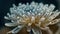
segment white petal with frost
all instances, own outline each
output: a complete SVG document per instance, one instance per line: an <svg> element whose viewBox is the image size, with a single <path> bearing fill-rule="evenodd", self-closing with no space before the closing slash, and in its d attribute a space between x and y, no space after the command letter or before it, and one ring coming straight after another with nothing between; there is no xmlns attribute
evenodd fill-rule
<svg viewBox="0 0 60 34"><path fill-rule="evenodd" d="M11 27L14 26L12 27L19 25L16 23L5 23L5 26Z"/></svg>
<svg viewBox="0 0 60 34"><path fill-rule="evenodd" d="M32 28L33 33L36 34L42 34L41 30L40 29Z"/></svg>
<svg viewBox="0 0 60 34"><path fill-rule="evenodd" d="M12 30L8 32L7 33L7 34L11 33L14 34L19 32L24 26L18 26Z"/></svg>

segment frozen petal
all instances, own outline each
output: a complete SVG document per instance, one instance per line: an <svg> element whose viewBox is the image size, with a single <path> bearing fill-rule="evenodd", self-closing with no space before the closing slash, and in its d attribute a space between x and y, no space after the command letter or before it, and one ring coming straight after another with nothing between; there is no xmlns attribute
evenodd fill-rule
<svg viewBox="0 0 60 34"><path fill-rule="evenodd" d="M36 34L42 34L41 30L33 28L32 29L33 33Z"/></svg>
<svg viewBox="0 0 60 34"><path fill-rule="evenodd" d="M60 12L56 12L58 11L54 12L54 14L49 17L49 20L52 20L57 17L60 13Z"/></svg>
<svg viewBox="0 0 60 34"><path fill-rule="evenodd" d="M17 26L19 24L17 23L5 23L5 26L12 27L13 26Z"/></svg>
<svg viewBox="0 0 60 34"><path fill-rule="evenodd" d="M27 32L30 32L31 30L31 26L27 26Z"/></svg>
<svg viewBox="0 0 60 34"><path fill-rule="evenodd" d="M5 19L10 19L6 16L4 16Z"/></svg>
<svg viewBox="0 0 60 34"><path fill-rule="evenodd" d="M19 26L15 28L14 29L8 32L8 34L10 33L15 34L19 32L24 26Z"/></svg>
<svg viewBox="0 0 60 34"><path fill-rule="evenodd" d="M47 32L47 34L53 34L51 30L50 31L49 27L45 27L45 28L40 27L41 29Z"/></svg>
<svg viewBox="0 0 60 34"><path fill-rule="evenodd" d="M57 23L60 22L60 19L56 19L54 20L53 20L48 24L52 25Z"/></svg>
<svg viewBox="0 0 60 34"><path fill-rule="evenodd" d="M49 9L49 11L53 11L55 8L56 7L52 4L50 4Z"/></svg>

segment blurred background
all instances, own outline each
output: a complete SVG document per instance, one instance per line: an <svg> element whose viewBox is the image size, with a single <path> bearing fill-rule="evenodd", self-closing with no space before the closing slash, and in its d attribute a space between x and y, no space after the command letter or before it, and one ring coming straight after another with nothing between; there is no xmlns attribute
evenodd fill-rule
<svg viewBox="0 0 60 34"><path fill-rule="evenodd" d="M11 5L14 4L18 5L18 3L28 3L26 2L31 3L33 1L40 3L41 2L45 4L53 4L57 7L54 9L59 9L60 11L60 1L58 0L0 0L0 28L4 26L4 23L7 21L4 19L4 15L5 17L6 15L9 11L9 8L13 6Z"/></svg>

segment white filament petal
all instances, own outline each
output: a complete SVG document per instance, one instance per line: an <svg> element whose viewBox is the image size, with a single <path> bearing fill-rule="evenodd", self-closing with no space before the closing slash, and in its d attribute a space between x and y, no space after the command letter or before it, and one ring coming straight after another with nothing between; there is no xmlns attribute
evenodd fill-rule
<svg viewBox="0 0 60 34"><path fill-rule="evenodd" d="M41 30L35 29L36 28L32 28L33 33L36 34L42 34Z"/></svg>
<svg viewBox="0 0 60 34"><path fill-rule="evenodd" d="M52 20L57 17L60 13L60 12L57 12L55 13L48 18L51 20Z"/></svg>
<svg viewBox="0 0 60 34"><path fill-rule="evenodd" d="M18 26L12 30L7 33L9 34L10 33L15 34L19 32L23 27L24 26Z"/></svg>
<svg viewBox="0 0 60 34"><path fill-rule="evenodd" d="M19 25L16 23L5 23L5 26L11 27L14 26L12 27Z"/></svg>

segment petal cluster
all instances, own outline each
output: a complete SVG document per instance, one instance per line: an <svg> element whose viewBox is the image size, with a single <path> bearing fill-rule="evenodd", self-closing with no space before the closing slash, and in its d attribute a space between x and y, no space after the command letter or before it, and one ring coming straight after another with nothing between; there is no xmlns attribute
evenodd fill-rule
<svg viewBox="0 0 60 34"><path fill-rule="evenodd" d="M14 26L12 27L19 26L15 29L19 28L19 30L18 31L25 27L26 27L28 32L32 31L31 30L35 33L33 34L43 34L39 32L41 32L40 29L38 31L38 27L39 28L43 29L44 28L49 26L47 25L51 25L55 24L60 21L60 19L55 19L60 13L58 10L54 10L55 6L52 4L48 5L48 4L43 5L45 4L41 3L32 2L31 4L27 3L25 4L19 3L17 7L14 3L13 5L14 6L10 8L10 13L7 13L7 16L3 17L6 19L11 20L11 23L5 23L6 26L10 27ZM18 33L13 31L12 31L14 33ZM20 28L20 26L21 26L21 27ZM13 30L14 30L14 29L13 28ZM17 31L17 30L16 29L16 31Z"/></svg>

